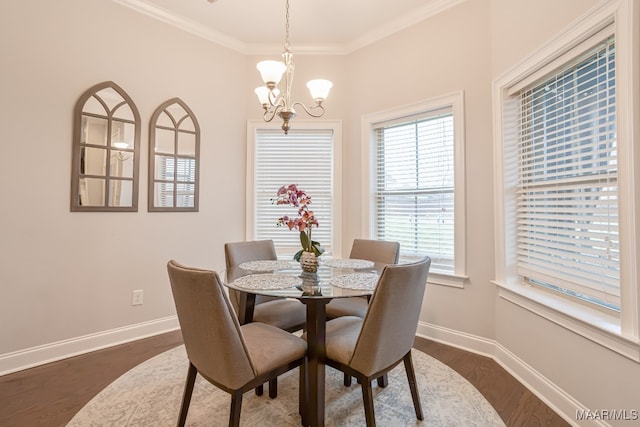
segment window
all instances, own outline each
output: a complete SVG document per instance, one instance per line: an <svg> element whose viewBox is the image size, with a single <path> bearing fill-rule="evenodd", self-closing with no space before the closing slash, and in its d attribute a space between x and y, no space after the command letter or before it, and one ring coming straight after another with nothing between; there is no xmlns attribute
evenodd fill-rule
<svg viewBox="0 0 640 427"><path fill-rule="evenodd" d="M517 270L526 282L543 286L580 299L619 310L620 287L619 262L618 204L615 82L615 43L612 35L589 51L574 64L569 64L542 81L524 88L519 94L520 114L518 150L517 220Z"/></svg>
<svg viewBox="0 0 640 427"><path fill-rule="evenodd" d="M276 226L278 218L284 215L296 216L296 208L288 206L277 206L273 202L281 185L296 184L312 198L311 208L318 220L319 226L313 230L313 240L320 242L328 254L334 251L340 228L341 185L340 176L340 128L337 122L307 123L297 121L286 136L279 127L271 127L262 122L259 124L250 122L248 139L249 143L247 168L248 174L247 185L248 203L247 226L247 238L253 240L273 239L280 256L293 256L300 248L299 232Z"/></svg>
<svg viewBox="0 0 640 427"><path fill-rule="evenodd" d="M630 18L634 1L622 1L595 8L535 53L494 81L496 216L496 282L501 297L637 361L640 361L639 335L638 258L637 242L640 236L637 208L638 187L634 176L640 166L633 142L637 137L636 85L637 47Z"/></svg>
<svg viewBox="0 0 640 427"><path fill-rule="evenodd" d="M192 111L179 98L174 98L165 102L158 107L151 118L149 153L149 178L148 211L198 211L199 189L198 177L200 138L199 124Z"/></svg>
<svg viewBox="0 0 640 427"><path fill-rule="evenodd" d="M464 170L462 126L457 122L462 122L462 93L414 106L366 119L371 132L370 141L372 152L373 181L371 185L372 195L371 205L372 233L378 239L400 242L401 259L408 261L427 255L432 259L431 271L435 274L453 276L465 274L464 235L464 209L463 200Z"/></svg>

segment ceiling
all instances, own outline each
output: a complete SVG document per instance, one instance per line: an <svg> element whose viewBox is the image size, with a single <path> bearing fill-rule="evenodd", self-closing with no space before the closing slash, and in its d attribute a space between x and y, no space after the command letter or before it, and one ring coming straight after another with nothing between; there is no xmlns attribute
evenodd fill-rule
<svg viewBox="0 0 640 427"><path fill-rule="evenodd" d="M295 52L335 54L346 54L392 34L438 13L465 0L290 0L290 44ZM117 3L194 34L245 54L264 54L282 50L285 27L285 0L215 0L211 2L207 0L112 0Z"/></svg>

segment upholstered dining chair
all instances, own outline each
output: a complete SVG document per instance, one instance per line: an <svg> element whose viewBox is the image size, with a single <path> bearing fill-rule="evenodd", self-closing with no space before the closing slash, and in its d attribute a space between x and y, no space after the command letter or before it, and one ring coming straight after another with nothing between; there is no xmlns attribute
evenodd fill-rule
<svg viewBox="0 0 640 427"><path fill-rule="evenodd" d="M240 325L217 273L213 271L189 268L170 260L167 267L179 322L189 362L188 372L177 426L184 426L197 373L215 386L231 394L231 406L229 426L239 426L243 394L248 391L296 367L303 365L307 346L303 339L276 327L257 322ZM303 413L304 393L300 387L300 413ZM304 375L301 371L301 382Z"/></svg>
<svg viewBox="0 0 640 427"><path fill-rule="evenodd" d="M383 264L398 264L400 246L399 242L376 240L358 239L354 239L349 257L352 259L361 259ZM368 306L368 298L364 297L354 297L352 298L337 298L332 300L326 307L326 313L327 319L331 319L343 316L355 316L364 317Z"/></svg>
<svg viewBox="0 0 640 427"><path fill-rule="evenodd" d="M270 324L290 332L294 332L303 328L306 318L306 308L300 301L281 298L256 295L253 321ZM249 261L270 260L277 260L277 254L272 240L261 240L257 241L230 242L225 244L225 260L227 269ZM235 309L239 314L246 304L247 293L229 288L229 294Z"/></svg>
<svg viewBox="0 0 640 427"><path fill-rule="evenodd" d="M306 321L306 306L298 301L259 295L255 295L255 302L252 321L272 325L289 332L293 332L302 329ZM259 240L253 241L230 242L225 244L225 260L227 269L249 261L270 260L277 260L277 254L273 240ZM248 293L233 289L228 289L232 304L238 315L243 315L246 306ZM277 378L269 382L269 396L273 398L277 397ZM262 395L264 387L261 385L255 389L258 395Z"/></svg>
<svg viewBox="0 0 640 427"><path fill-rule="evenodd" d="M328 321L326 327L326 364L357 378L362 388L366 423L367 427L375 426L375 419L371 381L379 378L403 361L407 377L417 419L422 421L423 417L411 354L426 286L426 282L431 262L428 256L416 263L386 266L383 270L375 290L369 302L369 307L364 318L353 316L344 316Z"/></svg>

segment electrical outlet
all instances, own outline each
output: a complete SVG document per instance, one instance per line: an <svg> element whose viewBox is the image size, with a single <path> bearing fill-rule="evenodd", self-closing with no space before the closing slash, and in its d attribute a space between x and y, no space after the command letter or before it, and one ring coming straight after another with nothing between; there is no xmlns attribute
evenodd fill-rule
<svg viewBox="0 0 640 427"><path fill-rule="evenodd" d="M143 304L143 290L134 290L132 293L132 303L130 303L134 306Z"/></svg>

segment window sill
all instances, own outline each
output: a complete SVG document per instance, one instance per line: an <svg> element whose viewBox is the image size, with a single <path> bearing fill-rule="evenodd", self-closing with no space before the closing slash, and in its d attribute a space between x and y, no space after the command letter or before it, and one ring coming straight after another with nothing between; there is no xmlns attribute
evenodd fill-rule
<svg viewBox="0 0 640 427"><path fill-rule="evenodd" d="M432 284L452 287L459 288L464 288L464 283L468 280L468 276L464 276L447 274L430 271L428 275L427 282L428 284Z"/></svg>
<svg viewBox="0 0 640 427"><path fill-rule="evenodd" d="M640 363L640 341L622 336L620 321L617 317L595 310L585 306L556 298L546 292L524 284L506 284L493 281L498 287L498 296L504 299L590 340L635 361Z"/></svg>

